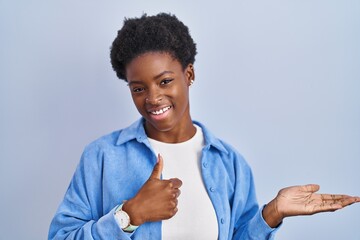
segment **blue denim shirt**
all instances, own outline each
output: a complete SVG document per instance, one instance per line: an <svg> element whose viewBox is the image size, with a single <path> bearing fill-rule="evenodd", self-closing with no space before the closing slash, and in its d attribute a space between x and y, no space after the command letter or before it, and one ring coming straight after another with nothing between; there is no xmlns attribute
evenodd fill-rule
<svg viewBox="0 0 360 240"><path fill-rule="evenodd" d="M161 222L149 222L145 223L132 233L123 232L119 227L114 217L114 209L125 200L133 198L149 177L156 162L156 156L150 145L143 126L143 118L123 130L116 131L93 142L86 147L63 200L51 222L48 239L104 239L108 240L117 239L132 239L136 240L161 239ZM228 239L257 240L273 239L277 229L270 228L263 219L257 203L252 173L249 166L239 153L230 146L214 136L200 122L193 122L202 128L205 140L205 145L202 152L201 163L202 174L207 191L215 209L218 225L219 239L224 240Z"/></svg>

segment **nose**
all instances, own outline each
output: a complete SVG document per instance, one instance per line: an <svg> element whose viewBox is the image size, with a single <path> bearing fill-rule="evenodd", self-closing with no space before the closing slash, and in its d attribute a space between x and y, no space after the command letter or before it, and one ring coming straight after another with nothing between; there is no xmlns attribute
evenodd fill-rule
<svg viewBox="0 0 360 240"><path fill-rule="evenodd" d="M161 100L162 102L162 97L159 91L155 90L151 90L153 91L149 91L149 93L146 98L145 100L147 104L155 105L160 104Z"/></svg>

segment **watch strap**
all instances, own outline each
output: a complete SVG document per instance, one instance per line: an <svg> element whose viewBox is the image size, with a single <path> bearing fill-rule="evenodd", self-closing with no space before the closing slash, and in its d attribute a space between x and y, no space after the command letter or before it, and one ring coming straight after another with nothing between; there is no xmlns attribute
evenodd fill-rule
<svg viewBox="0 0 360 240"><path fill-rule="evenodd" d="M136 230L139 226L132 225L131 222L128 227L124 229L123 230L123 231L128 232L132 232Z"/></svg>

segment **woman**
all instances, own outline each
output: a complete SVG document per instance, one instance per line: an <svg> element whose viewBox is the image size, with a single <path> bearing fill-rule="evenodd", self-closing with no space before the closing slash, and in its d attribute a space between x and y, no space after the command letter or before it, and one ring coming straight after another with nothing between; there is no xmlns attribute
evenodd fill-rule
<svg viewBox="0 0 360 240"><path fill-rule="evenodd" d="M231 146L212 135L204 125L191 119L189 105L189 89L195 79L194 64L196 52L196 46L189 33L188 28L173 15L165 14L124 20L124 25L111 46L111 63L118 77L125 80L128 84L134 103L142 118L127 128L114 132L95 141L86 147L66 194L50 226L49 239L222 239L273 239L276 231L285 217L337 210L356 202L360 202L360 198L343 195L315 194L319 185L296 186L282 189L274 200L260 209L256 200L255 191L251 170L247 163Z"/></svg>

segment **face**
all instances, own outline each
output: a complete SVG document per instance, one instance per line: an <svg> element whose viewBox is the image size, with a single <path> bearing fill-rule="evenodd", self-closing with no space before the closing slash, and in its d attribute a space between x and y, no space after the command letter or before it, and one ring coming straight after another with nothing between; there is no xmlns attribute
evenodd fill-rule
<svg viewBox="0 0 360 240"><path fill-rule="evenodd" d="M189 109L189 91L190 81L194 79L194 72L191 63L184 70L180 62L167 53L151 52L139 56L131 61L126 68L126 75L131 94L136 108L145 120L145 128L147 133L150 138L156 139L161 141L165 138L180 138L193 130L193 127Z"/></svg>

